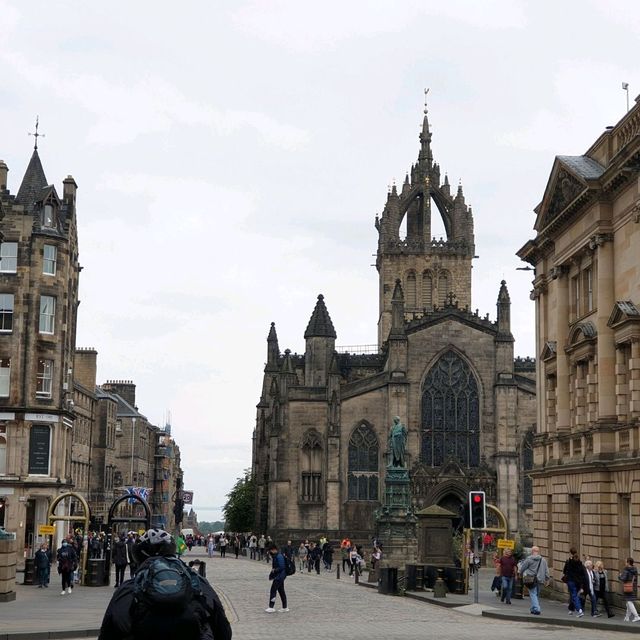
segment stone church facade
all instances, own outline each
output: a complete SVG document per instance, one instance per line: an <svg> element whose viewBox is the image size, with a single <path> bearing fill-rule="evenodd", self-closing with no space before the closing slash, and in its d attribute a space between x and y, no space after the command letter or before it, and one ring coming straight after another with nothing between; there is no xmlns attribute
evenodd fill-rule
<svg viewBox="0 0 640 640"><path fill-rule="evenodd" d="M528 533L532 490L525 471L532 463L531 439L535 421L535 360L514 358L514 340L510 328L510 300L505 281L498 286L496 322L471 310L471 271L475 250L473 217L460 186L452 196L447 176L441 181L439 165L433 161L429 124L425 107L419 154L399 192L395 186L390 190L382 215L374 221L379 235L376 264L379 275L378 345L373 353L348 353L335 346L337 335L322 294L318 298L304 335L306 344L305 355L281 353L274 323L267 338L267 358L253 441L253 476L257 485L256 528L279 539L305 537L319 533L366 538L375 533L375 513L383 499L389 427L397 415L408 428L407 463L410 472L413 509L437 504L460 514L470 489L485 489L489 500L507 516L511 532ZM436 212L443 218L447 239L432 239L431 215ZM406 238L400 235L405 220Z"/></svg>
<svg viewBox="0 0 640 640"><path fill-rule="evenodd" d="M538 371L538 416L534 447L533 490L535 539L550 562L558 586L562 564L572 546L581 554L603 560L605 567L623 567L627 556L638 557L640 544L640 95L634 107L614 126L608 127L582 156L556 156L541 203L536 209L535 235L517 254L536 268L532 297L536 300Z"/></svg>

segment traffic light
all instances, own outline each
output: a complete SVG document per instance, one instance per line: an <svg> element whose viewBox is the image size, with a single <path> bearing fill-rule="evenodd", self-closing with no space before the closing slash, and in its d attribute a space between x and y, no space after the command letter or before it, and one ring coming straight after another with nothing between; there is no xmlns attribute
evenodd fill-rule
<svg viewBox="0 0 640 640"><path fill-rule="evenodd" d="M471 491L469 494L469 500L470 522L471 529L486 529L486 514L485 491Z"/></svg>

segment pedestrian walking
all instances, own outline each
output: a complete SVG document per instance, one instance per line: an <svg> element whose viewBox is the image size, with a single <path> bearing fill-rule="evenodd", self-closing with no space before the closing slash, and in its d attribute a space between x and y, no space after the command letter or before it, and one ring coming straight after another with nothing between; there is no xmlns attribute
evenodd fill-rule
<svg viewBox="0 0 640 640"><path fill-rule="evenodd" d="M258 547L258 559L260 560L264 560L265 558L265 550L267 543L264 534L261 534L260 539L259 537L257 545Z"/></svg>
<svg viewBox="0 0 640 640"><path fill-rule="evenodd" d="M252 533L249 539L249 545L250 559L255 560L257 556L257 539L256 535Z"/></svg>
<svg viewBox="0 0 640 640"><path fill-rule="evenodd" d="M132 552L133 546L136 540L136 535L134 531L129 531L126 542L127 550L127 561L129 566L130 574L130 578L133 578L136 572L137 564Z"/></svg>
<svg viewBox="0 0 640 640"><path fill-rule="evenodd" d="M579 595L584 590L585 574L584 567L575 548L570 548L570 556L566 561L563 568L563 580L567 585L569 592L570 601L569 606L569 615L572 615L575 610L577 617L581 617L584 615Z"/></svg>
<svg viewBox="0 0 640 640"><path fill-rule="evenodd" d="M46 543L43 543L35 554L34 563L37 573L38 582L39 588L48 588L50 578L51 554Z"/></svg>
<svg viewBox="0 0 640 640"><path fill-rule="evenodd" d="M500 565L502 584L501 602L506 602L507 605L511 605L511 600L516 572L517 567L517 563L512 554L512 549L505 549L504 554L500 559Z"/></svg>
<svg viewBox="0 0 640 640"><path fill-rule="evenodd" d="M227 539L226 534L222 534L222 535L219 542L220 548L220 557L225 559L226 555L226 549L228 544L228 540Z"/></svg>
<svg viewBox="0 0 640 640"><path fill-rule="evenodd" d="M308 550L304 542L301 542L298 549L299 569L301 573L306 567L307 563Z"/></svg>
<svg viewBox="0 0 640 640"><path fill-rule="evenodd" d="M62 591L60 595L71 594L73 586L72 581L73 573L77 564L78 557L72 545L67 540L63 540L60 548L57 552L58 572L61 576L62 586Z"/></svg>
<svg viewBox="0 0 640 640"><path fill-rule="evenodd" d="M614 617L614 615L611 611L609 604L608 594L609 588L607 571L604 568L602 560L595 563L595 571L597 583L596 592L596 596L597 600L602 600L608 618Z"/></svg>
<svg viewBox="0 0 640 640"><path fill-rule="evenodd" d="M308 558L309 571L310 573L313 568L319 576L320 573L320 561L322 557L322 551L319 545L313 542L311 542Z"/></svg>
<svg viewBox="0 0 640 640"><path fill-rule="evenodd" d="M213 536L211 534L208 536L207 543L207 550L208 556L209 558L213 558L215 549L215 544Z"/></svg>
<svg viewBox="0 0 640 640"><path fill-rule="evenodd" d="M285 559L284 554L278 552L277 545L271 543L268 552L272 559L272 568L269 577L271 584L268 607L264 610L268 613L273 613L276 611L275 606L277 595L280 596L282 607L278 612L289 612L286 593L284 587L284 583L287 576Z"/></svg>
<svg viewBox="0 0 640 640"><path fill-rule="evenodd" d="M124 580L124 575L127 564L127 547L124 533L121 533L113 548L113 559L115 567L115 574L116 572L114 588L118 587Z"/></svg>
<svg viewBox="0 0 640 640"><path fill-rule="evenodd" d="M585 605L586 603L586 596L589 597L591 605L591 617L600 617L600 614L597 609L597 598L596 594L597 584L597 579L593 567L593 562L590 560L586 560L584 564L586 576L585 581Z"/></svg>
<svg viewBox="0 0 640 640"><path fill-rule="evenodd" d="M626 614L623 621L639 622L640 618L635 607L634 602L637 598L637 580L638 574L633 558L629 557L626 561L626 565L620 573L619 578L623 586L623 594L626 601Z"/></svg>
<svg viewBox="0 0 640 640"><path fill-rule="evenodd" d="M541 611L539 599L540 587L548 582L550 578L547 560L542 557L538 546L533 546L530 555L520 564L520 572L523 577L523 581L529 591L530 601L530 613L534 615L540 615Z"/></svg>

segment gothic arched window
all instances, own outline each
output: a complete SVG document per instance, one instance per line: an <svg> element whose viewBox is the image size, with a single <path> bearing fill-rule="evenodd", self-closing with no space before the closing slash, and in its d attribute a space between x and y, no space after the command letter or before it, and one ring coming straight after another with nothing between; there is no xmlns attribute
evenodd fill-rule
<svg viewBox="0 0 640 640"><path fill-rule="evenodd" d="M302 441L301 454L301 493L300 497L303 502L312 502L316 503L321 502L322 498L321 483L322 453L321 440L320 436L314 429L307 431Z"/></svg>
<svg viewBox="0 0 640 640"><path fill-rule="evenodd" d="M479 396L477 382L468 364L454 351L448 351L442 355L428 373L423 386L422 397L422 460L428 466L436 467L442 465L447 458L452 457L465 467L477 467L479 463Z"/></svg>
<svg viewBox="0 0 640 640"><path fill-rule="evenodd" d="M438 275L438 305L440 308L444 307L448 300L448 296L450 291L450 277L448 271L441 271Z"/></svg>
<svg viewBox="0 0 640 640"><path fill-rule="evenodd" d="M378 500L379 457L378 453L379 449L378 440L373 430L367 425L363 423L355 429L349 441L348 456L348 500Z"/></svg>
<svg viewBox="0 0 640 640"><path fill-rule="evenodd" d="M412 271L407 274L406 285L406 303L407 307L412 309L416 307L417 300L416 281L416 274Z"/></svg>
<svg viewBox="0 0 640 640"><path fill-rule="evenodd" d="M433 306L433 280L432 275L430 271L424 271L422 278L422 307L429 309Z"/></svg>

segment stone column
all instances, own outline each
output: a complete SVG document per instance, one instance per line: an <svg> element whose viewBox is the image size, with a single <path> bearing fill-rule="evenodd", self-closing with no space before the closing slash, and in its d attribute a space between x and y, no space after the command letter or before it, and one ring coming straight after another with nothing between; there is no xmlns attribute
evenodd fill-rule
<svg viewBox="0 0 640 640"><path fill-rule="evenodd" d="M621 344L616 346L616 365L615 369L616 381L615 392L616 390L616 411L618 422L626 422L628 415L628 376L629 372L626 354L627 344Z"/></svg>
<svg viewBox="0 0 640 640"><path fill-rule="evenodd" d="M17 541L14 539L0 539L0 603L12 601L16 599L15 584L16 573Z"/></svg>
<svg viewBox="0 0 640 640"><path fill-rule="evenodd" d="M613 247L612 236L599 235L594 238L597 248L597 333L598 390L599 398L598 420L606 422L616 421L615 367L616 357L613 330L607 326L608 320L614 304L614 278Z"/></svg>
<svg viewBox="0 0 640 640"><path fill-rule="evenodd" d="M569 316L568 268L563 266L555 267L554 275L556 284L556 353L557 371L556 398L557 416L556 427L557 431L568 431L570 427L569 359L565 352L568 332Z"/></svg>
<svg viewBox="0 0 640 640"><path fill-rule="evenodd" d="M629 412L631 418L637 418L640 414L640 339L633 339L631 345L631 358L628 364L629 372L629 397L630 395Z"/></svg>

